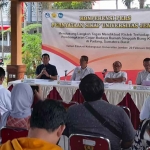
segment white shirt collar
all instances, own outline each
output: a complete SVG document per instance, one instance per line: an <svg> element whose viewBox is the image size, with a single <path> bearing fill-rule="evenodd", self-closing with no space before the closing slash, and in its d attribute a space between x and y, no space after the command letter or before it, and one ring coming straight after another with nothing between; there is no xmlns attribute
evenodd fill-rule
<svg viewBox="0 0 150 150"><path fill-rule="evenodd" d="M82 69L80 65L80 69L83 70L88 69L88 67L87 67L83 69Z"/></svg>

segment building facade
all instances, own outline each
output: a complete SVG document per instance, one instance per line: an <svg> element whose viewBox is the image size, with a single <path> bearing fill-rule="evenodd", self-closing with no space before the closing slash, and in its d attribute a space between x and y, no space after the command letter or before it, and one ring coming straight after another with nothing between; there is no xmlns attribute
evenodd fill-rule
<svg viewBox="0 0 150 150"><path fill-rule="evenodd" d="M0 33L1 31L0 38L0 57L7 55L11 51L10 47L11 43L11 34L9 30L8 30L10 27L10 2L9 0L5 0L5 1L7 4L2 7L0 11ZM31 2L33 3L26 2L28 3L22 3L22 10L23 20L22 25L23 27L30 24L35 23L41 23L42 19L42 3L38 2ZM3 38L2 36L3 33ZM3 52L3 56L2 54Z"/></svg>

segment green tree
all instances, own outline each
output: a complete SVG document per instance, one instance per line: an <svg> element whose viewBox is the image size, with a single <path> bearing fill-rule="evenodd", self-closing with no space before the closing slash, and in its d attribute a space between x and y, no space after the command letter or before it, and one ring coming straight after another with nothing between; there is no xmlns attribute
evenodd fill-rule
<svg viewBox="0 0 150 150"><path fill-rule="evenodd" d="M92 4L93 6L94 2L80 2L74 1L72 2L54 2L53 7L55 9L92 9Z"/></svg>
<svg viewBox="0 0 150 150"><path fill-rule="evenodd" d="M35 70L38 64L39 65L41 62L41 50L42 38L41 33L37 33L31 34L31 31L38 29L36 28L41 28L41 24L31 24L27 26L22 29L23 34L22 35L22 56L23 64L25 64L27 69L26 70L26 75L29 77L33 77L35 74ZM10 29L9 29L4 32L10 31L12 30ZM7 60L7 64L8 64L10 63L10 59L8 62ZM9 59L9 56L8 57Z"/></svg>
<svg viewBox="0 0 150 150"><path fill-rule="evenodd" d="M39 65L41 62L41 50L42 38L41 33L36 32L38 33L31 34L30 31L34 30L38 28L41 28L41 24L33 24L26 26L22 31L24 32L22 36L22 45L23 43L22 50L23 57L22 58L23 62L26 66L27 70L26 69L26 74L33 77L35 73L35 70L38 64Z"/></svg>
<svg viewBox="0 0 150 150"><path fill-rule="evenodd" d="M147 4L144 8L150 9L150 4Z"/></svg>

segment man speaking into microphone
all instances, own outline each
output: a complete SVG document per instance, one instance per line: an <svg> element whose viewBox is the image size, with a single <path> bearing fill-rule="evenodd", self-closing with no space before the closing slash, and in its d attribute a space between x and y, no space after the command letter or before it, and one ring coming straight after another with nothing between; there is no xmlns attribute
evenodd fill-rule
<svg viewBox="0 0 150 150"><path fill-rule="evenodd" d="M36 69L36 73L37 77L35 78L40 79L46 79L57 80L57 75L58 75L56 67L53 65L49 64L50 58L50 56L49 55L45 53L45 54L42 55L42 60L43 64L39 65Z"/></svg>

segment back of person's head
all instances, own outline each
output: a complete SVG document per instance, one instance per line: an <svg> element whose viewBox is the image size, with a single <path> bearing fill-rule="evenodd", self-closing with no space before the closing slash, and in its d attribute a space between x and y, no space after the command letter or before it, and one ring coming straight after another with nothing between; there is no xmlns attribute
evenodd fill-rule
<svg viewBox="0 0 150 150"><path fill-rule="evenodd" d="M146 58L142 61L145 62L146 62L150 61L150 58Z"/></svg>
<svg viewBox="0 0 150 150"><path fill-rule="evenodd" d="M27 117L31 115L31 106L33 102L33 93L32 89L30 85L25 83L20 83L16 85L15 85L12 90L11 95L11 101L12 107L11 114L9 114L13 117L18 118L23 118Z"/></svg>
<svg viewBox="0 0 150 150"><path fill-rule="evenodd" d="M102 98L104 91L104 85L103 81L96 75L94 74L90 74L86 76L81 80L79 87L80 90L85 100L86 101L90 101L88 102L93 101L100 100Z"/></svg>
<svg viewBox="0 0 150 150"><path fill-rule="evenodd" d="M43 139L47 137L49 137L50 138L46 140L48 141L56 144L65 128L66 118L66 111L65 109L59 101L47 99L46 100L37 102L33 108L32 114L30 120L30 129L29 136L31 137L36 134L32 132L36 130L37 134L37 137L34 138L38 138L38 136L42 137L41 136L40 134L39 136L38 133L39 131L42 135L42 131L44 135Z"/></svg>
<svg viewBox="0 0 150 150"><path fill-rule="evenodd" d="M4 82L3 81L5 77L5 71L1 66L0 69L0 82Z"/></svg>

